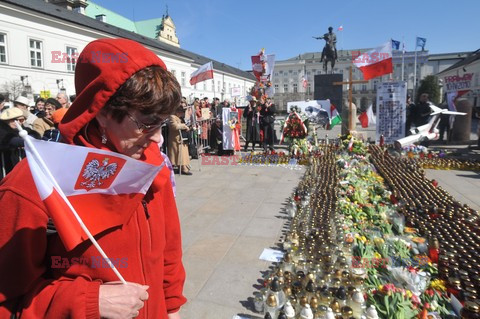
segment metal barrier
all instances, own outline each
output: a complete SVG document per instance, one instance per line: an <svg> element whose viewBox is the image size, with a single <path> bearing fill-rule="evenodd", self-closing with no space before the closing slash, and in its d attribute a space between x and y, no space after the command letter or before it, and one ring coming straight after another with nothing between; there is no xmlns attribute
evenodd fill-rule
<svg viewBox="0 0 480 319"><path fill-rule="evenodd" d="M2 179L13 169L16 164L22 160L25 156L25 152L23 147L19 148L0 147L0 163L1 167L0 172L0 179Z"/></svg>

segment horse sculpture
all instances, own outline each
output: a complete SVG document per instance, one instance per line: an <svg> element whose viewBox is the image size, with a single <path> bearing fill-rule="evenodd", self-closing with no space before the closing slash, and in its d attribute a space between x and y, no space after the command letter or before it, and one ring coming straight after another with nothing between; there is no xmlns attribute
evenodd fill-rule
<svg viewBox="0 0 480 319"><path fill-rule="evenodd" d="M327 42L322 52L321 61L322 62L323 60L323 68L326 74L327 74L327 67L329 61L331 65L331 73L333 73L334 68L336 60L336 53L334 48Z"/></svg>

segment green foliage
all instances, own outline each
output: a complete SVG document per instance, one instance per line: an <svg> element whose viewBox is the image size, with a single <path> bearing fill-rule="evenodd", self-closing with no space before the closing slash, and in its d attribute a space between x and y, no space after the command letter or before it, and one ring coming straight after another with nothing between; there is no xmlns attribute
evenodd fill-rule
<svg viewBox="0 0 480 319"><path fill-rule="evenodd" d="M421 94L425 93L429 94L429 99L433 104L438 105L440 102L440 88L438 84L438 80L436 76L431 75L427 75L421 82L417 92L416 101L418 102Z"/></svg>

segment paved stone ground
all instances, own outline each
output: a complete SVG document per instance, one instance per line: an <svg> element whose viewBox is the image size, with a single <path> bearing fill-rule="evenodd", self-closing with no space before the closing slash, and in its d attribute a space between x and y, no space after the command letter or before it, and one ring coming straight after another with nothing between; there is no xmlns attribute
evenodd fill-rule
<svg viewBox="0 0 480 319"><path fill-rule="evenodd" d="M258 259L264 248L276 248L286 221L282 207L303 174L303 170L292 170L280 167L240 166L221 165L202 165L198 161L192 161L193 176L177 176L177 200L182 228L184 259L187 275L184 293L189 301L181 310L182 319L230 319L237 315L247 318L264 318L252 311L252 298L259 285L258 281L271 264ZM427 170L427 178L435 179L460 202L465 203L476 210L480 210L480 172ZM341 129L337 127L330 131L319 130L318 137L323 139L327 133L331 139L337 137ZM466 146L449 146L448 147L468 156L478 155ZM368 137L374 138L375 128L364 130ZM441 148L442 144L435 147Z"/></svg>
<svg viewBox="0 0 480 319"><path fill-rule="evenodd" d="M292 170L280 167L236 166L210 166L202 165L198 171L198 161L192 162L194 176L177 176L177 202L181 221L185 264L187 276L184 292L189 301L181 310L182 318L231 318L237 314L255 314L248 309L255 287L262 276L261 271L268 269L269 263L258 259L264 248L274 248L280 236L286 218L281 211L284 203L303 174L303 170Z"/></svg>

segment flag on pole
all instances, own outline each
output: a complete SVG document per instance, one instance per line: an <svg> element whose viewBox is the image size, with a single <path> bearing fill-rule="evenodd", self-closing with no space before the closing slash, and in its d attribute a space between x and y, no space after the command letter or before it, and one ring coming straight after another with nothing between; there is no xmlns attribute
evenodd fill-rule
<svg viewBox="0 0 480 319"><path fill-rule="evenodd" d="M394 40L392 38L391 42L392 40L392 49L395 50L400 50L400 41Z"/></svg>
<svg viewBox="0 0 480 319"><path fill-rule="evenodd" d="M381 46L366 52L358 56L353 62L362 72L365 80L369 80L373 78L387 74L393 73L392 52L392 41L389 41Z"/></svg>
<svg viewBox="0 0 480 319"><path fill-rule="evenodd" d="M376 118L374 114L373 113L373 108L371 104L364 113L363 111L360 116L358 118L363 128L366 128L373 124L376 124Z"/></svg>
<svg viewBox="0 0 480 319"><path fill-rule="evenodd" d="M212 61L211 61L201 66L194 72L191 74L190 83L191 85L195 85L195 84L209 79L213 79L213 65Z"/></svg>
<svg viewBox="0 0 480 319"><path fill-rule="evenodd" d="M336 125L342 122L341 117L336 108L331 102L330 104L330 108L329 108L326 110L328 114L329 118L329 129L331 129Z"/></svg>
<svg viewBox="0 0 480 319"><path fill-rule="evenodd" d="M416 47L421 47L422 49L423 52L424 50L424 48L426 44L426 38L418 37L416 39Z"/></svg>
<svg viewBox="0 0 480 319"><path fill-rule="evenodd" d="M303 88L304 88L306 89L308 85L308 82L306 78L304 77L306 76L302 76L302 84Z"/></svg>
<svg viewBox="0 0 480 319"><path fill-rule="evenodd" d="M154 179L163 167L144 163L120 154L102 150L59 143L55 143L38 140L26 136L25 149L29 167L39 194L44 203L62 241L67 250L71 250L89 237L83 230L71 209L69 203L74 208L87 228L93 236L107 229L126 223L140 203ZM68 163L68 169L63 165L57 163Z"/></svg>
<svg viewBox="0 0 480 319"><path fill-rule="evenodd" d="M343 31L343 25L340 25L337 30L338 31Z"/></svg>

